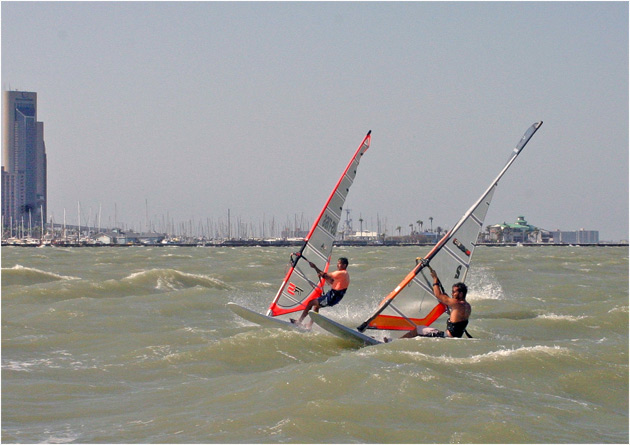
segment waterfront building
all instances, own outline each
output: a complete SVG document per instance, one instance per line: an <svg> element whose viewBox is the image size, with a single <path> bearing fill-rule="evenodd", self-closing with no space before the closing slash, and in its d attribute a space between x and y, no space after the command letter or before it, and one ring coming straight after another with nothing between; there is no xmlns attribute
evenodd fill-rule
<svg viewBox="0 0 630 445"><path fill-rule="evenodd" d="M350 234L344 237L345 240L354 241L359 240L374 241L378 239L378 233L374 231L369 231L365 230L361 232L359 231Z"/></svg>
<svg viewBox="0 0 630 445"><path fill-rule="evenodd" d="M553 237L554 243L571 244L595 244L599 243L599 231L591 230L587 230L582 229L575 231L563 231L557 230L553 233Z"/></svg>
<svg viewBox="0 0 630 445"><path fill-rule="evenodd" d="M540 232L538 228L527 223L524 216L518 216L515 223L505 223L489 226L489 233L490 241L495 242L529 242L529 238L533 236L536 237Z"/></svg>
<svg viewBox="0 0 630 445"><path fill-rule="evenodd" d="M94 235L93 238L97 243L108 245L114 244L121 245L137 244L150 245L154 245L162 243L167 237L167 235L162 233L136 233L131 231L125 232L118 229L107 232L102 232Z"/></svg>
<svg viewBox="0 0 630 445"><path fill-rule="evenodd" d="M529 224L527 222L523 216L518 216L515 223L505 223L488 226L488 230L487 234L480 234L480 241L485 242L514 243L543 243L566 244L599 244L599 231L594 230L562 231L558 229L554 231L545 230Z"/></svg>
<svg viewBox="0 0 630 445"><path fill-rule="evenodd" d="M41 221L46 221L47 204L46 175L46 157L44 139L44 124L37 121L37 93L33 92L13 91L3 91L2 114L2 207L3 223L5 227L17 227L21 225L31 224L35 227L39 227Z"/></svg>

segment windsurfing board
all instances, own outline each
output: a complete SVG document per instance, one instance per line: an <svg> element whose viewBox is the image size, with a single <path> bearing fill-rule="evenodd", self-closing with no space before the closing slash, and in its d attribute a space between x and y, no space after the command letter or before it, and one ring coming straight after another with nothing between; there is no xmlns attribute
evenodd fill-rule
<svg viewBox="0 0 630 445"><path fill-rule="evenodd" d="M286 330L294 330L305 331L306 329L289 322L261 314L251 310L232 302L227 303L228 308L241 317L253 323L260 325L264 327L285 329Z"/></svg>
<svg viewBox="0 0 630 445"><path fill-rule="evenodd" d="M322 328L335 335L346 340L352 341L361 345L374 345L382 343L375 339L323 316L315 312L309 312L309 315L314 322Z"/></svg>

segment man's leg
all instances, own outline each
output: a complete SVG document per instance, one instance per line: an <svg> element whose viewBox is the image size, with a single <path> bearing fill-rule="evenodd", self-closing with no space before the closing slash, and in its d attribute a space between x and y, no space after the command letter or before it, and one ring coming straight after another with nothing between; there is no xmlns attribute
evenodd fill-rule
<svg viewBox="0 0 630 445"><path fill-rule="evenodd" d="M420 325L408 332L400 338L413 338L417 336L430 337L440 337L444 336L444 333L435 328L430 327L422 325Z"/></svg>
<svg viewBox="0 0 630 445"><path fill-rule="evenodd" d="M314 308L315 312L319 312L319 308L320 308L318 299L314 299L310 301L309 302L297 322L298 325L302 323L302 322L306 317L310 311Z"/></svg>
<svg viewBox="0 0 630 445"><path fill-rule="evenodd" d="M311 300L307 305L305 309L302 313L298 320L297 319L297 324L301 324L301 323L311 309L313 305L313 301L315 301L316 300Z"/></svg>
<svg viewBox="0 0 630 445"><path fill-rule="evenodd" d="M312 310L313 310L318 313L320 308L319 299L315 299L310 302L311 311ZM310 320L309 321L305 327L305 328L310 329L311 329L313 322L314 321ZM300 321L301 321L305 318L309 311L307 309L303 314Z"/></svg>

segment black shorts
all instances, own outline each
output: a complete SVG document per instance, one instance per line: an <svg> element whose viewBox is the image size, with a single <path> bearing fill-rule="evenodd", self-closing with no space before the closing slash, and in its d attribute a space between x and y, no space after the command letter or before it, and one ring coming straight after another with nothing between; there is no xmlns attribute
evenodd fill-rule
<svg viewBox="0 0 630 445"><path fill-rule="evenodd" d="M332 289L317 299L320 307L330 307L335 305L339 303L345 294L346 289L340 290L334 290Z"/></svg>

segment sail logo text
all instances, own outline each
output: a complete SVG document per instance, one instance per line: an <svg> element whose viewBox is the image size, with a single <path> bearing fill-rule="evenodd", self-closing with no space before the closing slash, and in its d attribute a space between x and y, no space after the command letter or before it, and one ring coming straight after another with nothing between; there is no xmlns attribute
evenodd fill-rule
<svg viewBox="0 0 630 445"><path fill-rule="evenodd" d="M289 283L287 289L287 293L291 294L289 295L294 295L297 293L298 295L302 293L303 291L303 289L302 289L294 284L295 283Z"/></svg>
<svg viewBox="0 0 630 445"><path fill-rule="evenodd" d="M459 240L455 239L454 238L453 242L458 248L461 251L466 255L470 257L471 253Z"/></svg>
<svg viewBox="0 0 630 445"><path fill-rule="evenodd" d="M338 223L338 221L336 221L332 218L329 215L325 214L321 223L321 227L323 228L330 233L333 237L336 236L336 231Z"/></svg>

